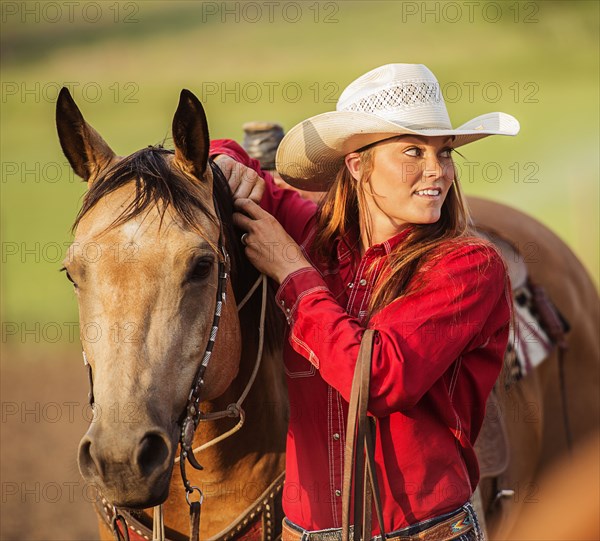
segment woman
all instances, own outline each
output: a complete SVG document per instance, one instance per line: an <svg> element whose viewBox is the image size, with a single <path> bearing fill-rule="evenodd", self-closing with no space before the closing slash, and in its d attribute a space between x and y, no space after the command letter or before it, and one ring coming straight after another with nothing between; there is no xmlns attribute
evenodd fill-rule
<svg viewBox="0 0 600 541"><path fill-rule="evenodd" d="M277 154L277 169L287 183L304 190L329 190L319 208L290 191L278 189L267 174L265 186L235 161L258 171L257 165L233 142L215 141L211 150L230 178L237 210L233 220L242 230L246 253L256 267L279 283L277 298L289 324L284 356L291 412L287 443L284 532L288 539L329 539L340 536L342 469L347 407L356 360L364 328L376 329L368 410L377 420L376 466L384 513L384 529L394 537L419 533L429 539L482 539L469 499L478 483L479 471L473 447L484 417L486 400L499 374L508 337L510 304L505 267L494 247L469 233L469 220L452 159L452 149L492 134L515 135L519 129L518 121L502 113L485 114L453 130L435 76L423 65L391 64L372 70L349 85L340 96L336 111L312 117L292 129L282 141Z"/></svg>

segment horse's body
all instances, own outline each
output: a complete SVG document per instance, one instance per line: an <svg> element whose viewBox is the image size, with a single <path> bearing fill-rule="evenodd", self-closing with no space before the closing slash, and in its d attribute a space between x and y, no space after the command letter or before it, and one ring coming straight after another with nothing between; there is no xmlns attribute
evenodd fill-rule
<svg viewBox="0 0 600 541"><path fill-rule="evenodd" d="M203 411L223 410L240 396L253 368L257 347L258 299L254 299L237 315L235 300L246 294L256 273L240 255L239 242L232 231L221 232L232 211L227 191L208 164L208 134L202 106L191 93L183 93L173 123L175 154L157 148L142 150L127 158L119 158L84 120L69 94L63 91L58 101L57 120L62 147L76 172L88 181L92 204L86 203L78 219L74 247L64 265L78 286L81 328L100 328L102 336L95 341L83 339L94 380L94 401L105 411L127 412L134 403L132 422L113 423L108 415L98 416L80 444L79 461L83 477L99 486L107 500L123 507L149 508L163 501L168 536L177 540L188 534L188 507L179 469L173 470L182 414L209 333L215 302L217 248L220 241L235 255L233 272L212 358L204 378ZM202 510L201 539L207 539L227 530L283 471L287 408L279 343L270 339L255 384L245 402L246 423L240 431L196 456L205 469L200 472L188 468L188 479L207 495ZM572 327L566 361L568 407L575 441L598 424L598 337L594 333L598 320L597 294L585 271L567 247L539 223L512 209L480 200L471 200L476 222L498 232L527 255L532 246L537 250L527 265L531 277L544 286ZM510 527L513 518L498 523L499 510L515 516L537 469L565 449L555 358L550 359L499 397L505 416L512 453L507 471L497 480L482 482L483 496L491 526L498 532ZM200 424L194 439L194 447L223 432L235 422L228 419ZM520 488L520 500L491 505L497 488ZM108 256L92 262L85 258L87 242ZM101 538L112 539L112 532L100 517ZM264 532L261 538L270 540L276 532ZM102 188L112 182L115 189ZM115 168L122 176L115 180Z"/></svg>
<svg viewBox="0 0 600 541"><path fill-rule="evenodd" d="M570 325L564 357L564 381L567 402L565 406L574 444L581 441L600 426L600 339L598 332L600 317L597 291L585 269L565 243L541 223L515 209L483 199L470 198L469 203L475 223L487 230L493 230L507 240L521 253L531 279L545 288L549 297ZM489 529L494 539L504 539L515 523L523 506L537 503L539 498L537 479L553 461L568 451L558 368L558 350L555 349L550 356L526 377L505 389L500 385L499 399L508 433L509 457L508 468L496 479L484 479L481 484ZM492 503L498 490L515 490L514 496Z"/></svg>

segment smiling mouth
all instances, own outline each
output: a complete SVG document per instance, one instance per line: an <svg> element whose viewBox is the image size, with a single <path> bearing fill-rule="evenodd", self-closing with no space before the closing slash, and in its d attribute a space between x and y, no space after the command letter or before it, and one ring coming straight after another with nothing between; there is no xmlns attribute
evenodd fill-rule
<svg viewBox="0 0 600 541"><path fill-rule="evenodd" d="M434 198L439 197L443 191L439 188L430 188L432 189L427 189L419 190L414 192L414 195L421 197Z"/></svg>

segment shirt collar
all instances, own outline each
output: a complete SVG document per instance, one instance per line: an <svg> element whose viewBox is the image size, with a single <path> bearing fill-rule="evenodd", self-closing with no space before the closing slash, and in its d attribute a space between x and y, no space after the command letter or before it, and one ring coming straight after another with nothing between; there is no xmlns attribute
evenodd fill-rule
<svg viewBox="0 0 600 541"><path fill-rule="evenodd" d="M343 260L353 254L359 254L360 241L357 227L353 227L345 236L336 238L335 247L339 260ZM388 255L400 244L405 240L411 230L413 230L414 226L409 225L393 236L381 243L373 245L366 251L365 256L372 255Z"/></svg>

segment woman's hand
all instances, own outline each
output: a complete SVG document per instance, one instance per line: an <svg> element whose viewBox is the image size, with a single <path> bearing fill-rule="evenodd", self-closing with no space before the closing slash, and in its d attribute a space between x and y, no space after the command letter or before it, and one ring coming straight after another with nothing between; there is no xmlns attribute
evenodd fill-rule
<svg viewBox="0 0 600 541"><path fill-rule="evenodd" d="M246 255L257 269L280 283L291 273L302 268L312 268L311 264L305 258L300 247L285 231L278 221L270 214L261 208L258 204L247 198L235 200L234 204L238 212L233 213L233 220L234 224L245 231L244 242Z"/></svg>
<svg viewBox="0 0 600 541"><path fill-rule="evenodd" d="M221 170L228 181L233 196L233 200L247 198L259 204L265 189L265 181L253 169L249 168L230 157L222 153L213 159Z"/></svg>

